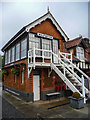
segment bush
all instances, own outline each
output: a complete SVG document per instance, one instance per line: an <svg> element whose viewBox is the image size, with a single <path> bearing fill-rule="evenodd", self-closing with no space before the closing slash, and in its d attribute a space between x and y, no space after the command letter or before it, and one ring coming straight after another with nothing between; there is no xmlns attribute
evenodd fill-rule
<svg viewBox="0 0 90 120"><path fill-rule="evenodd" d="M9 74L8 70L3 70L2 73L4 75L8 75Z"/></svg>
<svg viewBox="0 0 90 120"><path fill-rule="evenodd" d="M77 98L77 99L81 98L80 94L78 92L74 92L72 95L72 97Z"/></svg>
<svg viewBox="0 0 90 120"><path fill-rule="evenodd" d="M19 68L14 68L11 70L12 74L19 75L20 73L20 72Z"/></svg>

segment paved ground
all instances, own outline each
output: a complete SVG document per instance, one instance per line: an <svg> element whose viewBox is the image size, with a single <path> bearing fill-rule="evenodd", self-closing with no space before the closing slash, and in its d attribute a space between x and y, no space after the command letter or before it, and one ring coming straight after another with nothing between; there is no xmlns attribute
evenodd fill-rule
<svg viewBox="0 0 90 120"><path fill-rule="evenodd" d="M79 118L83 119L81 118L87 118L88 120L88 108L89 104L86 104L84 108L77 110L78 109L73 109L69 104L62 106L51 109L49 109L49 110L43 107L38 104L29 102L24 102L26 101L21 100L14 96L4 91L3 93L3 97L5 100L3 100L3 117L6 117L4 116L11 118L11 117L16 118L16 113L17 115L17 117L30 118L37 118L35 117L40 116L42 118L47 118L45 119L50 118ZM6 112L4 108L8 107L6 108L8 108L9 105L11 109L8 110L11 111L11 113L7 113L7 115L5 114ZM6 104L6 100L8 103L9 104ZM15 111L13 112L13 108ZM12 112L13 113L13 114L12 116Z"/></svg>
<svg viewBox="0 0 90 120"><path fill-rule="evenodd" d="M5 119L10 118L8 119L15 118L27 118L26 115L21 112L17 109L11 104L6 100L3 98L2 99L2 105L3 103L2 108L2 115L3 119Z"/></svg>

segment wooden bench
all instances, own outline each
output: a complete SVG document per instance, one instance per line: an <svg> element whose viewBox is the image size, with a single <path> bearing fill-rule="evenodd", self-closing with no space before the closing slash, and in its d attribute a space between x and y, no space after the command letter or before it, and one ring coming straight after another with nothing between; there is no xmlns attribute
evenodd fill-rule
<svg viewBox="0 0 90 120"><path fill-rule="evenodd" d="M54 93L49 93L45 95L48 97L49 101L50 99L50 97L55 96L57 97L61 95L61 93L59 92L52 92Z"/></svg>

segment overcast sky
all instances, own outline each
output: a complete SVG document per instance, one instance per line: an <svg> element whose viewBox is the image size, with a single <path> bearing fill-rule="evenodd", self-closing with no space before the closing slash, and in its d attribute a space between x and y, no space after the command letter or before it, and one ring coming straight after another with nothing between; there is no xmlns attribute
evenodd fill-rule
<svg viewBox="0 0 90 120"><path fill-rule="evenodd" d="M81 35L84 37L88 37L88 2L75 2L77 3L71 2L36 2L22 2L18 1L20 2L2 2L2 31L1 30L0 33L2 32L2 39L1 37L0 39L2 43L1 45L0 43L0 48L7 43L7 41L11 38L24 26L29 23L38 18L47 12L47 7L49 6L50 11L57 21L69 38L72 39Z"/></svg>

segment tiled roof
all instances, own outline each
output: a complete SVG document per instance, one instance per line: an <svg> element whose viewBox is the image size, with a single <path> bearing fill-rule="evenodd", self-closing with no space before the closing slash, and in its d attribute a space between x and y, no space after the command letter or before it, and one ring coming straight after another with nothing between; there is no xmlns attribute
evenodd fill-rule
<svg viewBox="0 0 90 120"><path fill-rule="evenodd" d="M77 45L78 43L79 45L79 43L82 38L82 36L79 37L74 39L66 42L65 45L65 47L68 48L66 49L71 48Z"/></svg>

